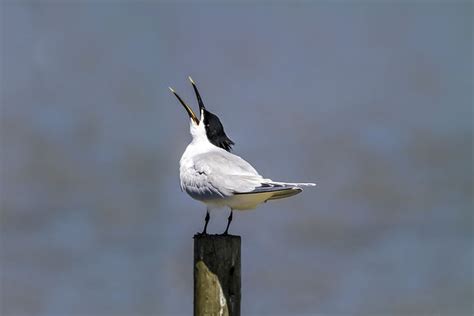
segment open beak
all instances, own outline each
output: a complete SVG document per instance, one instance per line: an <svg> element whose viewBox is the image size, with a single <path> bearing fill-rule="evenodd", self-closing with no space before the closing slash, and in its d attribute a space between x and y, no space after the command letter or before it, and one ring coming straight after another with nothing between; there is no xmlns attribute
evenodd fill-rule
<svg viewBox="0 0 474 316"><path fill-rule="evenodd" d="M201 111L206 108L205 107L202 100L196 85L192 78L190 76L188 77L193 87L196 97L198 101L200 111Z"/></svg>
<svg viewBox="0 0 474 316"><path fill-rule="evenodd" d="M199 123L199 121L195 114L192 110L181 98L171 87L169 87L170 91L174 94L183 106L187 112L190 118L198 125Z"/></svg>

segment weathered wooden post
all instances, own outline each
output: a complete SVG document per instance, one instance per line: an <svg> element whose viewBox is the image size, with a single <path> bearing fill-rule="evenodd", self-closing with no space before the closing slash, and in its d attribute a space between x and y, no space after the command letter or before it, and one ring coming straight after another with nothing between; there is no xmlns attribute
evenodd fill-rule
<svg viewBox="0 0 474 316"><path fill-rule="evenodd" d="M241 284L241 237L232 235L206 235L198 234L194 236L194 316L215 315L219 315L240 316Z"/></svg>

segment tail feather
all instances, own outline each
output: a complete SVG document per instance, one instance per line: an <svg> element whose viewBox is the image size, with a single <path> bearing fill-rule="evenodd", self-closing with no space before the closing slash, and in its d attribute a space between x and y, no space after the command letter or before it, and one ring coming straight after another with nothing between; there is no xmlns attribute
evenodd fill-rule
<svg viewBox="0 0 474 316"><path fill-rule="evenodd" d="M274 200L289 197L297 194L303 191L301 188L294 186L260 186L249 192L235 192L234 195L250 195L256 197L261 197L262 201Z"/></svg>
<svg viewBox="0 0 474 316"><path fill-rule="evenodd" d="M254 207L260 203L265 202L271 200L275 200L290 197L302 192L303 190L300 186L316 186L312 183L293 183L275 182L270 180L262 182L260 186L256 187L251 191L241 192L234 192L234 196L248 196L246 202L253 206L248 208ZM241 209L247 209L246 207ZM247 201L252 201L251 203Z"/></svg>
<svg viewBox="0 0 474 316"><path fill-rule="evenodd" d="M314 183L298 183L282 182L274 181L270 180L267 184L279 186L294 186L298 187L305 186L316 186L316 184Z"/></svg>
<svg viewBox="0 0 474 316"><path fill-rule="evenodd" d="M293 187L291 188L279 191L275 191L271 197L267 200L275 200L290 197L299 193L303 191L302 190L301 188Z"/></svg>

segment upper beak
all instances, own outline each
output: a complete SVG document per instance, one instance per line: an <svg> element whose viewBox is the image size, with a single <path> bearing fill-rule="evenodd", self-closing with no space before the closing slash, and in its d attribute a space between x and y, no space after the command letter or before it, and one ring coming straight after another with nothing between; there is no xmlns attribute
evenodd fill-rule
<svg viewBox="0 0 474 316"><path fill-rule="evenodd" d="M199 121L192 109L188 106L174 90L170 87L169 86L170 91L174 94L183 106L187 112L190 118L197 124L199 124Z"/></svg>
<svg viewBox="0 0 474 316"><path fill-rule="evenodd" d="M201 111L206 108L205 107L202 100L196 85L192 78L190 76L188 77L190 81L191 82L198 101L200 111Z"/></svg>

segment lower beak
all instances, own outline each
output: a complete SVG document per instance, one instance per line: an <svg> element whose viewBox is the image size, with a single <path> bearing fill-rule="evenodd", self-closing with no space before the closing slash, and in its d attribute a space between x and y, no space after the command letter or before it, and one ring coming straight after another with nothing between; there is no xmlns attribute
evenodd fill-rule
<svg viewBox="0 0 474 316"><path fill-rule="evenodd" d="M174 94L183 106L191 119L197 124L199 124L199 121L195 114L192 110L181 98L170 86L170 91Z"/></svg>

